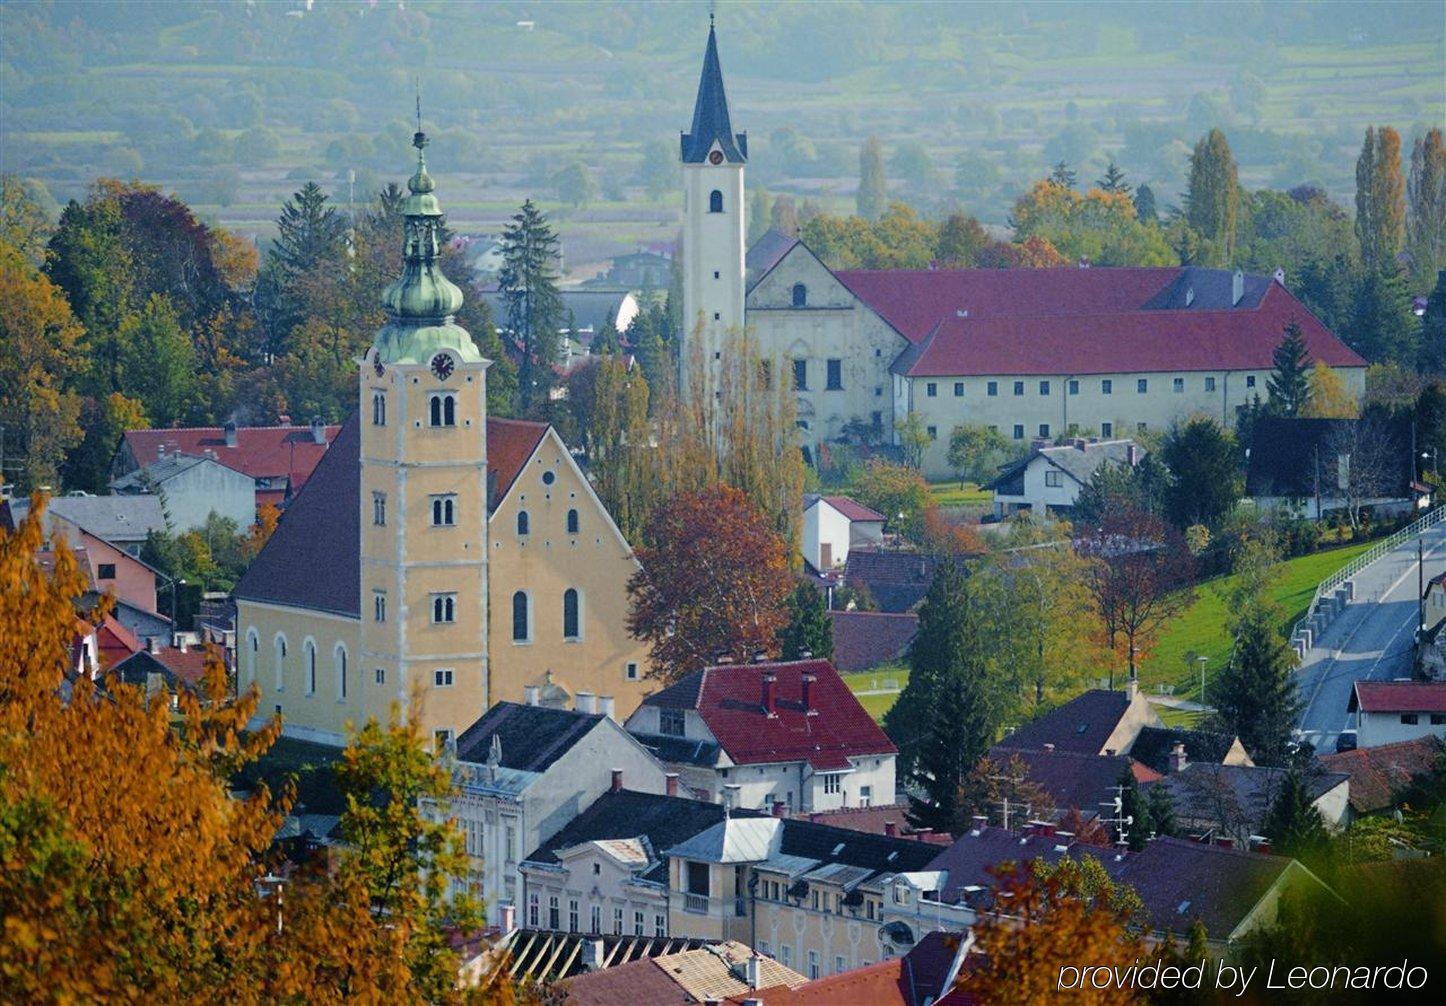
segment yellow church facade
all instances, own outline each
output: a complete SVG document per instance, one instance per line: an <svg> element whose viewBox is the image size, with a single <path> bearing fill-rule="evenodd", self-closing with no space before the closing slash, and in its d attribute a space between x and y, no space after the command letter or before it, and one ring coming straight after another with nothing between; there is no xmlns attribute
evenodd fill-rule
<svg viewBox="0 0 1446 1006"><path fill-rule="evenodd" d="M350 730L399 706L440 744L455 738L499 699L573 706L625 718L648 691L646 650L626 632L627 583L638 566L630 548L557 433L546 424L489 418L486 413L486 361L454 318L462 293L442 275L438 261L441 214L422 155L427 139L418 133L418 171L408 183L403 275L383 296L389 320L359 364L358 406L237 587L237 686L261 692L259 715L281 714L286 734L329 744L343 744Z"/></svg>

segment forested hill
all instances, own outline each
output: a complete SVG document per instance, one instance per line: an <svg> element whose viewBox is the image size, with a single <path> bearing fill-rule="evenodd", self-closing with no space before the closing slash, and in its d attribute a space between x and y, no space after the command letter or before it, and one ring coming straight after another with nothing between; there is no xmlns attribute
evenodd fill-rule
<svg viewBox="0 0 1446 1006"><path fill-rule="evenodd" d="M39 179L59 201L79 194L99 175L158 183L231 228L266 238L280 203L310 177L344 200L353 178L358 201L405 172L416 74L438 176L447 178L449 213L463 229L490 231L528 193L574 215L563 232L586 257L673 236L676 135L687 124L706 28L704 3L617 4L397 2L302 2L5 3L0 12L0 169ZM1446 119L1441 84L1446 38L1438 3L1325 4L1187 4L723 3L718 10L721 50L737 124L751 133L750 184L808 197L835 211L851 207L861 141L876 134L884 143L892 194L929 213L956 206L998 225L1025 184L1062 159L1093 180L1113 155L1135 183L1149 183L1165 207L1183 190L1189 150L1205 129L1226 129L1246 185L1282 188L1313 181L1349 203L1363 127L1388 122L1410 137Z"/></svg>

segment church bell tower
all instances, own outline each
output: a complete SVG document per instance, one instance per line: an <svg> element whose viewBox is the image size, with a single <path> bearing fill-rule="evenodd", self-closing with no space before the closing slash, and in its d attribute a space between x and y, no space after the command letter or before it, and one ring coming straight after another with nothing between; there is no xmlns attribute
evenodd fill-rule
<svg viewBox="0 0 1446 1006"><path fill-rule="evenodd" d="M684 189L684 214L682 264L684 277L683 330L680 335L679 356L682 375L680 387L686 395L691 361L701 354L707 376L714 375L730 331L741 332L745 322L745 213L744 171L747 158L747 134L733 132L717 47L712 18L690 131L681 135L680 151Z"/></svg>
<svg viewBox="0 0 1446 1006"><path fill-rule="evenodd" d="M381 297L388 319L360 362L361 656L357 686L363 690L365 712L385 721L391 703L399 702L440 745L455 737L483 713L487 679L487 524L486 361L468 333L453 320L463 301L462 291L442 274L439 261L444 218L425 161L426 135L416 132L417 166L401 206L404 219L403 273Z"/></svg>

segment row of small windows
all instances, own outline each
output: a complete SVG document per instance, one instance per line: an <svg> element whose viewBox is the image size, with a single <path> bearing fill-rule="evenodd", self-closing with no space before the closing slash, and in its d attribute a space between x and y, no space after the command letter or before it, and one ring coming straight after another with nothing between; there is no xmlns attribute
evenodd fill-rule
<svg viewBox="0 0 1446 1006"><path fill-rule="evenodd" d="M348 698L349 676L348 654L344 645L338 642L333 651L333 671L336 700L343 701ZM317 690L318 657L316 644L309 637L304 643L303 651L304 695L313 696ZM278 633L273 640L275 691L284 692L286 659L288 655L288 645L285 635ZM255 682L259 649L259 635L254 629L248 632L245 660L245 674L248 685ZM384 673L378 669L378 684L384 680Z"/></svg>
<svg viewBox="0 0 1446 1006"><path fill-rule="evenodd" d="M1041 439L1049 439L1053 436L1051 424L1046 423L1038 424L1036 436ZM1100 426L1100 434L1102 438L1108 439L1114 436L1114 424L1110 422L1102 422ZM1012 431L1012 439L1021 440L1026 437L1026 424L1013 424ZM937 439L937 427L930 425L927 429L930 439ZM1141 433L1147 432L1148 424L1140 421L1137 425L1137 431ZM999 426L991 424L987 428L995 432L999 432Z"/></svg>
<svg viewBox="0 0 1446 1006"><path fill-rule="evenodd" d="M832 391L843 390L842 381L842 359L826 359L826 381L825 390ZM793 360L793 375L794 391L808 391L808 360L799 358Z"/></svg>
<svg viewBox="0 0 1446 1006"><path fill-rule="evenodd" d="M558 895L550 895L548 901L546 920L547 927L554 930L561 930L561 912ZM540 895L534 891L529 895L528 910L528 925L534 928L540 928L544 920L540 912ZM579 903L578 899L568 899L568 932L578 933L580 924ZM653 916L653 937L664 938L667 934L667 915L656 912ZM595 904L590 907L590 933L601 934L602 907ZM613 935L624 935L625 912L622 907L613 907ZM633 911L633 936L644 936L646 920L645 912Z"/></svg>
<svg viewBox="0 0 1446 1006"><path fill-rule="evenodd" d="M455 527L457 506L455 494L437 494L429 497L431 524L436 527ZM385 526L387 522L387 498L385 492L376 491L372 492L373 515L373 525L378 526Z"/></svg>
<svg viewBox="0 0 1446 1006"><path fill-rule="evenodd" d="M428 412L429 425L433 427L452 427L456 425L456 394L451 392L436 392L429 395ZM385 392L375 391L372 397L372 425L380 427L387 426L387 410Z"/></svg>
<svg viewBox="0 0 1446 1006"><path fill-rule="evenodd" d="M579 533L580 521L578 510L573 508L567 511L566 520L566 534L575 535ZM517 535L522 536L530 535L530 517L528 511L518 511L516 521Z"/></svg>
<svg viewBox="0 0 1446 1006"><path fill-rule="evenodd" d="M512 600L512 637L514 642L525 643L532 641L533 604L530 594L526 591L515 591ZM567 588L563 594L563 639L569 641L575 641L581 639L581 594L576 588Z"/></svg>
<svg viewBox="0 0 1446 1006"><path fill-rule="evenodd" d="M1114 379L1100 379L1100 391L1101 395L1112 395L1114 390ZM997 397L1000 392L1000 381L986 381L986 397ZM1203 380L1203 390L1208 393L1217 391L1217 377L1207 375ZM1037 386L1039 396L1050 396L1052 392L1052 381L1040 380ZM1186 389L1185 377L1172 378L1171 388L1174 393L1184 393ZM1012 386L1013 396L1022 396L1026 394L1027 381L1013 381ZM1080 391L1080 380L1071 379L1066 382L1068 395L1078 395ZM926 397L938 397L939 386L937 382L926 382L925 389ZM1149 389L1149 378L1140 378L1136 380L1136 393L1145 394ZM958 381L953 383L953 397L965 397L965 382ZM1245 382L1247 390L1256 387L1256 375L1246 375Z"/></svg>

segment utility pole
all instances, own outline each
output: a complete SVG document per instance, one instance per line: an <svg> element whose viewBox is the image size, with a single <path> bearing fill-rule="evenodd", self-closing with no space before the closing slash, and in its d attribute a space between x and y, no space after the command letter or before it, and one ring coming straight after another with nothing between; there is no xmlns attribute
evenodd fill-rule
<svg viewBox="0 0 1446 1006"><path fill-rule="evenodd" d="M1202 708L1205 704L1205 695L1206 691L1205 676L1206 666L1210 657L1203 655L1197 656L1200 672L1200 692L1199 701Z"/></svg>
<svg viewBox="0 0 1446 1006"><path fill-rule="evenodd" d="M1424 556L1423 537L1418 534L1417 541L1418 558L1417 562L1418 570L1418 589L1417 593L1418 609L1418 625L1415 638L1418 643L1421 639L1424 628Z"/></svg>

